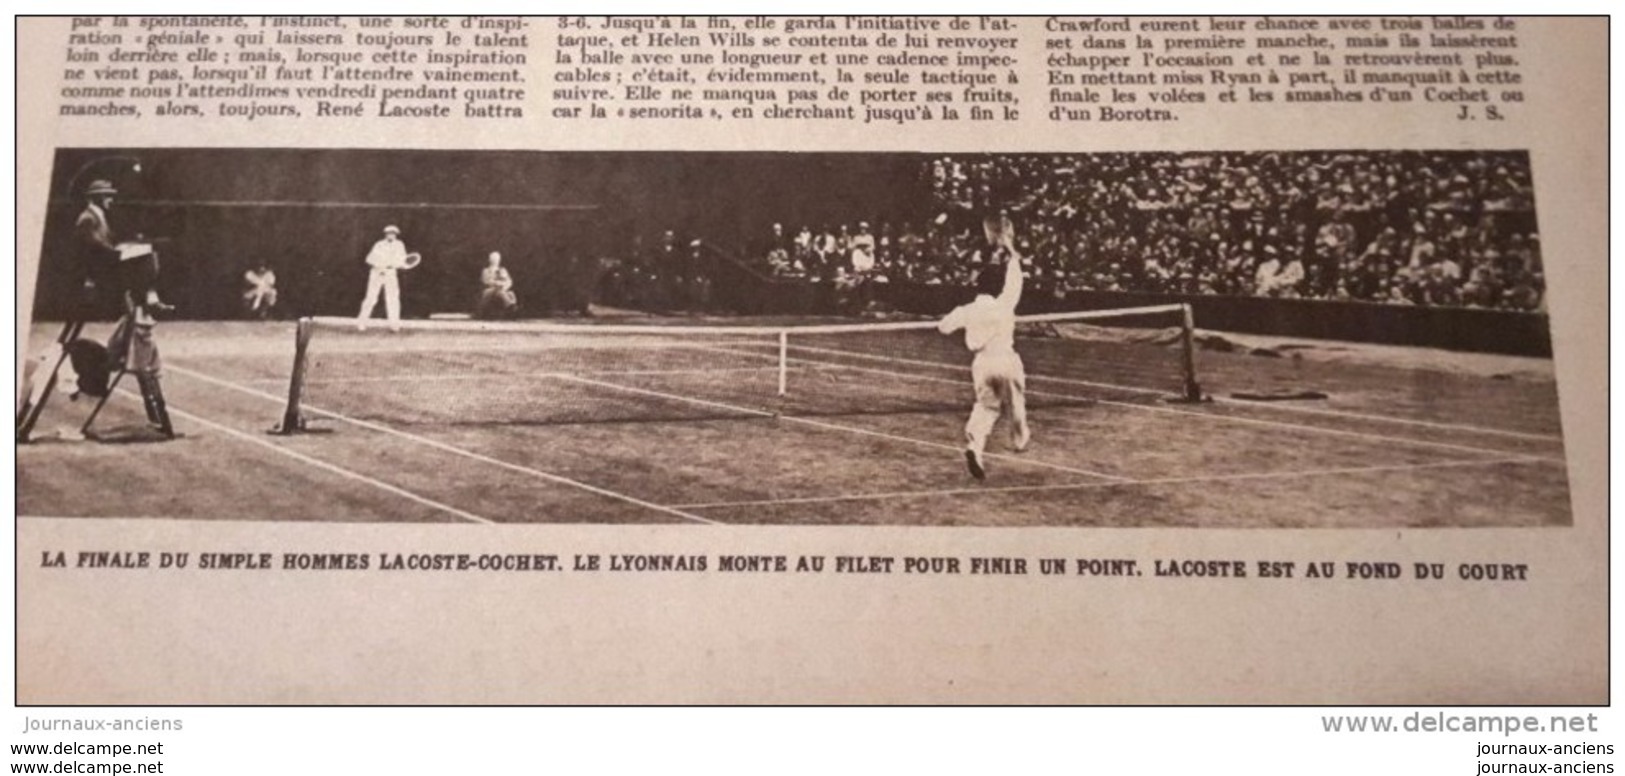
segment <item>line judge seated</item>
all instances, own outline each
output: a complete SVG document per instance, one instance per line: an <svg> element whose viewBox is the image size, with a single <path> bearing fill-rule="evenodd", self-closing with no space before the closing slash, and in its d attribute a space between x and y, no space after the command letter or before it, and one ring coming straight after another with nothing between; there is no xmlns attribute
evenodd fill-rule
<svg viewBox="0 0 1625 776"><path fill-rule="evenodd" d="M510 273L501 263L502 258L500 253L494 251L489 254L486 265L481 274L481 289L474 313L476 318L487 319L508 317L517 309L517 297L513 290L514 283Z"/></svg>
<svg viewBox="0 0 1625 776"><path fill-rule="evenodd" d="M275 273L262 259L244 273L245 289L243 296L243 303L248 316L262 320L270 318L273 314L278 302L277 279Z"/></svg>

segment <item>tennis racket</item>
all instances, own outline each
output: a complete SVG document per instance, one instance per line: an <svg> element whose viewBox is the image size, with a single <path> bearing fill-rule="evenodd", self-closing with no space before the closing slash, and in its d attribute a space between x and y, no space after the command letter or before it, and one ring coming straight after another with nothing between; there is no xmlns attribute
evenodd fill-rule
<svg viewBox="0 0 1625 776"><path fill-rule="evenodd" d="M420 253L413 252L406 255L403 262L402 269L410 270L420 265L422 261L422 257Z"/></svg>

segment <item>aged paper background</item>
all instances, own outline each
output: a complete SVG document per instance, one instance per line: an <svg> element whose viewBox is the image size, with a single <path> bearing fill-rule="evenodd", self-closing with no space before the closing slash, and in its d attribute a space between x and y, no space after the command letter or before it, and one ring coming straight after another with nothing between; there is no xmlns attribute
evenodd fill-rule
<svg viewBox="0 0 1625 776"><path fill-rule="evenodd" d="M1092 126L1088 132L1038 121L987 133L965 123L936 133L762 123L689 133L655 122L596 132L549 120L471 126L340 121L316 127L243 121L194 124L183 136L154 122L67 122L55 118L51 76L19 81L18 181L19 345L25 338L54 147L288 147L600 150L771 150L1094 151L1409 148L1529 149L1536 182L1574 514L1573 528L1393 530L1049 529L566 525L438 526L20 518L17 523L17 702L24 704L362 704L848 702L1598 704L1607 697L1607 430L1607 166L1606 21L1522 20L1527 103L1506 123L1459 124L1413 110L1386 119L1330 120L1312 108L1274 110L1267 120ZM648 574L551 575L315 574L172 576L114 571L49 572L37 566L43 549L107 549L212 551L648 553L1236 558L1528 563L1531 577L1525 584L1330 583L1302 586L1261 581L939 576ZM62 70L65 19L20 22L20 71L47 74Z"/></svg>

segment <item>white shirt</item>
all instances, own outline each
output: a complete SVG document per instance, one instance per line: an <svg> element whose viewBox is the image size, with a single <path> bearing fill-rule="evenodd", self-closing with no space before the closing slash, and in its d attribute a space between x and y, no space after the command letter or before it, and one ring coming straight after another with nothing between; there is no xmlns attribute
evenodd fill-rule
<svg viewBox="0 0 1625 776"><path fill-rule="evenodd" d="M250 269L245 274L245 278L251 287L251 291L263 293L274 289L276 284L276 277L273 271L267 268L263 273L255 269Z"/></svg>
<svg viewBox="0 0 1625 776"><path fill-rule="evenodd" d="M390 241L386 238L376 242L369 253L366 259L367 264L378 270L392 270L399 269L405 266L407 253L404 243L399 240Z"/></svg>
<svg viewBox="0 0 1625 776"><path fill-rule="evenodd" d="M1016 321L1015 311L1020 300L1024 279L1019 257L1013 256L1008 260L1003 288L998 297L981 294L974 301L956 308L939 322L938 328L944 335L964 328L966 347L974 353L1007 351L1013 352Z"/></svg>
<svg viewBox="0 0 1625 776"><path fill-rule="evenodd" d="M1302 281L1305 276L1305 269L1299 260L1293 259L1276 276L1274 285L1279 288L1289 288Z"/></svg>
<svg viewBox="0 0 1625 776"><path fill-rule="evenodd" d="M855 246L852 252L851 259L854 270L861 273L866 273L872 270L875 265L875 259L871 248L867 248L863 246Z"/></svg>
<svg viewBox="0 0 1625 776"><path fill-rule="evenodd" d="M1280 263L1277 259L1271 258L1260 265L1255 274L1255 283L1258 291L1262 293L1270 293L1276 286L1276 281L1280 268Z"/></svg>

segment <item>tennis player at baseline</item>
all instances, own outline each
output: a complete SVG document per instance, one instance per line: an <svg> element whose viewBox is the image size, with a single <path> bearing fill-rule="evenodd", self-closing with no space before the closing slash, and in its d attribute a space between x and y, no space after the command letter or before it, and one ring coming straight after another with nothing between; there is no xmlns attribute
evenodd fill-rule
<svg viewBox="0 0 1625 776"><path fill-rule="evenodd" d="M965 428L967 443L965 457L970 473L977 479L985 479L983 456L988 437L1003 411L1007 410L1013 426L1011 444L1017 452L1024 450L1031 438L1026 414L1024 364L1014 348L1016 316L1024 281L1020 258L1007 241L1000 249L1007 259L1002 286L994 297L992 283L998 279L994 272L984 270L977 278L978 296L971 302L955 309L940 321L937 328L945 335L963 329L966 345L974 354L971 370L976 399Z"/></svg>
<svg viewBox="0 0 1625 776"><path fill-rule="evenodd" d="M403 242L399 240L400 229L392 224L384 228L384 237L374 244L365 260L371 268L366 295L358 314L358 328L365 328L365 321L371 317L382 291L389 323L393 331L397 329L400 316L400 296L398 271L406 266L408 253Z"/></svg>

